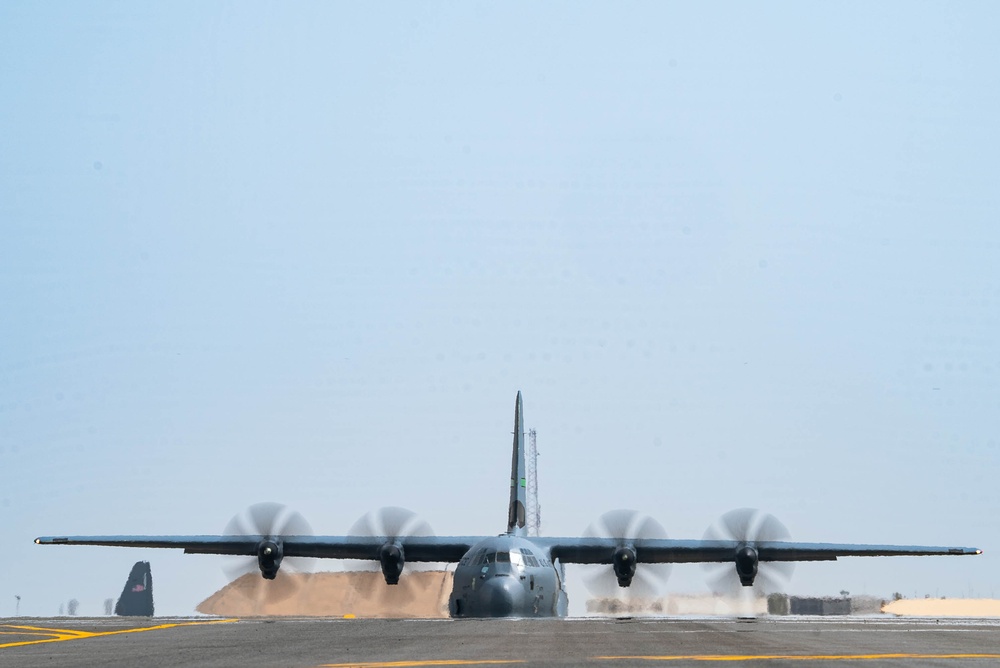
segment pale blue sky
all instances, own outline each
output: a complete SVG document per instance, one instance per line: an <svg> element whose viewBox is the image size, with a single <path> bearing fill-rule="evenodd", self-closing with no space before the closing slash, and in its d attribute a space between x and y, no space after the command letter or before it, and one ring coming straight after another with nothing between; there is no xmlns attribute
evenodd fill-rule
<svg viewBox="0 0 1000 668"><path fill-rule="evenodd" d="M303 512L318 533L342 534L371 507L402 504L422 514L439 533L488 534L504 530L513 396L522 389L528 425L538 429L543 530L572 536L609 508L635 507L654 515L674 538L698 538L714 519L732 507L758 506L780 517L800 540L975 545L988 550L980 559L849 560L798 567L793 591L1000 595L997 571L1000 455L1000 227L1000 82L997 4L990 2L339 4L5 2L0 7L0 522L8 568L0 584L0 613L49 614L74 596L82 614L100 614L139 557L152 560L159 613L183 614L225 582L217 558L162 551L36 547L31 538L52 533L218 533L234 513L256 501L279 500ZM673 590L704 591L701 570L675 567Z"/></svg>

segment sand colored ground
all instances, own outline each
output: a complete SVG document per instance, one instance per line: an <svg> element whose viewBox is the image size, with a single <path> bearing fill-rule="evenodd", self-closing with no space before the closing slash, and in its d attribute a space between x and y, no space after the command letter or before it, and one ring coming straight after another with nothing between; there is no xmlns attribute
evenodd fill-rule
<svg viewBox="0 0 1000 668"><path fill-rule="evenodd" d="M279 574L275 581L265 581L256 572L244 575L203 601L196 609L199 613L224 616L308 616L341 617L352 614L357 617L428 618L444 618L448 616L448 599L451 590L452 573L440 571L415 571L404 574L397 586L386 585L381 572L331 572L308 574Z"/></svg>
<svg viewBox="0 0 1000 668"><path fill-rule="evenodd" d="M398 586L385 585L381 572L329 572L310 574L280 574L275 581L265 581L256 573L244 575L211 596L196 607L199 613L223 616L292 616L414 618L444 618L448 616L448 599L452 584L452 573L442 571L414 571L405 573ZM641 614L661 615L734 616L767 614L766 599L742 597L731 599L709 595L687 595L673 594L659 601L593 599L587 603L587 614L602 615ZM884 613L900 616L943 617L1000 617L1000 600L984 599L904 599L888 603L881 609Z"/></svg>
<svg viewBox="0 0 1000 668"><path fill-rule="evenodd" d="M306 616L339 617L350 615L362 618L448 618L448 600L452 585L452 573L440 571L413 571L404 575L397 586L386 586L380 572L328 572L311 574L286 574L281 572L275 581L264 581L256 572L244 575L203 601L196 609L199 613L223 616ZM748 597L731 599L709 595L672 595L658 601L615 599L594 599L587 602L587 613L595 615L715 615L724 616L765 614L767 609L766 600Z"/></svg>
<svg viewBox="0 0 1000 668"><path fill-rule="evenodd" d="M1000 600L988 599L933 599L904 599L888 603L881 609L885 613L902 616L945 617L1000 617Z"/></svg>

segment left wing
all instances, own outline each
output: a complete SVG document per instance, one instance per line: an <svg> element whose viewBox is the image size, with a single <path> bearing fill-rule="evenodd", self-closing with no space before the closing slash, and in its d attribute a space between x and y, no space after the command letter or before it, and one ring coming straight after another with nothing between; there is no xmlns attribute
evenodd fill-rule
<svg viewBox="0 0 1000 668"><path fill-rule="evenodd" d="M638 563L733 563L741 586L752 586L758 574L758 564L762 562L831 561L843 556L885 556L974 555L982 553L980 549L963 547L872 545L786 542L782 541L695 540L596 538L554 538L537 540L547 547L552 558L564 563L599 564L612 564L619 586L630 587Z"/></svg>
<svg viewBox="0 0 1000 668"><path fill-rule="evenodd" d="M980 549L968 547L916 546L786 542L772 541L753 543L734 541L647 539L581 538L569 537L565 538L532 538L532 542L548 548L552 557L560 559L563 563L602 564L613 564L613 554L620 548L632 549L637 563L674 563L729 562L734 560L738 550L749 545L755 550L759 561L833 561L839 557L858 556L920 556L977 555L982 553Z"/></svg>

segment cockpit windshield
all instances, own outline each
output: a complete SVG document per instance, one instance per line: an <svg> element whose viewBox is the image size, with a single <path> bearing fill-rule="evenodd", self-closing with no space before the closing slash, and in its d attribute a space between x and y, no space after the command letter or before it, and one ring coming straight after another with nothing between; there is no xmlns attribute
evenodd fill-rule
<svg viewBox="0 0 1000 668"><path fill-rule="evenodd" d="M482 548L469 561L470 565L512 564L515 568L522 569L528 567L539 567L541 564L529 549L523 548L513 548L508 552Z"/></svg>

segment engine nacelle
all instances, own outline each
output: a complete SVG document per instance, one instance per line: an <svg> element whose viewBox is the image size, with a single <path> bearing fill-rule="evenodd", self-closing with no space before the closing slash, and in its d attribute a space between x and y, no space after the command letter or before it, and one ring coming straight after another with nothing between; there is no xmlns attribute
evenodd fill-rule
<svg viewBox="0 0 1000 668"><path fill-rule="evenodd" d="M736 570L740 580L741 585L747 587L752 586L758 571L758 555L755 549L747 544L737 550L735 557Z"/></svg>
<svg viewBox="0 0 1000 668"><path fill-rule="evenodd" d="M402 547L398 544L394 543L386 543L379 549L379 558L381 565L381 569L387 585L397 585L405 563L405 558Z"/></svg>
<svg viewBox="0 0 1000 668"><path fill-rule="evenodd" d="M612 564L620 587L626 587L630 586L636 571L636 555L633 549L628 547L618 547L612 555Z"/></svg>
<svg viewBox="0 0 1000 668"><path fill-rule="evenodd" d="M283 557L283 549L281 543L269 540L265 540L258 543L257 554L258 564L263 578L271 580L275 579Z"/></svg>

